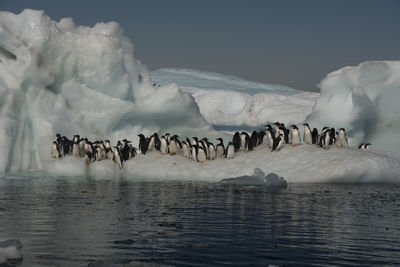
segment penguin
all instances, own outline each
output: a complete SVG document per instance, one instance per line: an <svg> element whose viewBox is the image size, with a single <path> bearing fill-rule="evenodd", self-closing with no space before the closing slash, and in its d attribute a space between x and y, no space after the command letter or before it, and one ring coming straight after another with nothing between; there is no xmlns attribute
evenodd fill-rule
<svg viewBox="0 0 400 267"><path fill-rule="evenodd" d="M203 148L204 151L206 155L206 159L208 156L207 146L206 143L205 144L204 140L199 140L198 143L198 148L201 148L199 147ZM198 150L197 152L197 157L198 155Z"/></svg>
<svg viewBox="0 0 400 267"><path fill-rule="evenodd" d="M284 142L284 138L283 134L281 134L276 138L274 138L273 146L271 152L274 151L280 151L280 150L283 146Z"/></svg>
<svg viewBox="0 0 400 267"><path fill-rule="evenodd" d="M86 138L81 138L79 142L79 149L80 155L82 158L85 154L84 148L86 140L84 139Z"/></svg>
<svg viewBox="0 0 400 267"><path fill-rule="evenodd" d="M260 131L259 133L258 131L257 138L257 146L262 144L264 139L264 137L266 134L266 132L264 131Z"/></svg>
<svg viewBox="0 0 400 267"><path fill-rule="evenodd" d="M130 159L134 158L137 154L137 149L130 144L129 145L129 149L130 147L129 154L129 159Z"/></svg>
<svg viewBox="0 0 400 267"><path fill-rule="evenodd" d="M74 138L75 141L74 141L72 149L72 155L76 157L80 157L80 155L79 142Z"/></svg>
<svg viewBox="0 0 400 267"><path fill-rule="evenodd" d="M268 142L268 145L270 149L272 149L275 136L274 132L273 131L272 127L268 128L267 127L266 134Z"/></svg>
<svg viewBox="0 0 400 267"><path fill-rule="evenodd" d="M207 157L208 159L209 157L209 143L208 138L203 137L201 141L202 141L201 144L202 145L204 150L205 150Z"/></svg>
<svg viewBox="0 0 400 267"><path fill-rule="evenodd" d="M281 124L280 122L276 122L272 125L274 125L274 135L276 139L278 137L280 133L279 134L279 129L281 125Z"/></svg>
<svg viewBox="0 0 400 267"><path fill-rule="evenodd" d="M120 149L120 152L122 161L126 161L129 160L130 156L130 149L131 151L130 145L131 141L126 140L128 139L124 139L122 140L124 144L122 145L122 149ZM144 153L143 152L141 153L145 154L147 150L147 146L143 149L145 149ZM143 146L145 146L144 144Z"/></svg>
<svg viewBox="0 0 400 267"><path fill-rule="evenodd" d="M308 123L304 123L303 125L304 129L303 137L303 141L305 144L309 144L309 145L313 144L313 142L312 133Z"/></svg>
<svg viewBox="0 0 400 267"><path fill-rule="evenodd" d="M317 144L318 142L318 137L319 135L318 130L317 128L313 128L313 130L311 134L312 140L312 144Z"/></svg>
<svg viewBox="0 0 400 267"><path fill-rule="evenodd" d="M233 142L229 142L226 148L225 153L225 158L229 159L233 159L235 154L235 147Z"/></svg>
<svg viewBox="0 0 400 267"><path fill-rule="evenodd" d="M185 158L190 158L191 149L187 142L188 141L183 141L182 144L182 153Z"/></svg>
<svg viewBox="0 0 400 267"><path fill-rule="evenodd" d="M148 151L152 151L155 147L155 140L154 133L150 138L148 146Z"/></svg>
<svg viewBox="0 0 400 267"><path fill-rule="evenodd" d="M280 127L283 133L284 139L284 143L287 144L289 143L289 130L286 128L284 122L283 124L282 122Z"/></svg>
<svg viewBox="0 0 400 267"><path fill-rule="evenodd" d="M248 151L248 144L250 137L248 134L248 133L243 131L240 135L241 141L241 145L240 149L246 151Z"/></svg>
<svg viewBox="0 0 400 267"><path fill-rule="evenodd" d="M103 141L99 141L99 144L98 144L101 150L102 157L101 158L102 160L106 159L106 149Z"/></svg>
<svg viewBox="0 0 400 267"><path fill-rule="evenodd" d="M95 157L97 161L103 160L102 159L102 150L100 146L99 145L95 145L94 147Z"/></svg>
<svg viewBox="0 0 400 267"><path fill-rule="evenodd" d="M317 145L321 147L323 147L322 143L322 139L325 138L326 134L326 133L329 129L328 127L324 127L321 132L319 136L318 134L317 143Z"/></svg>
<svg viewBox="0 0 400 267"><path fill-rule="evenodd" d="M200 147L196 144L195 144L193 145L192 146L192 151L191 155L192 153L192 158L194 161L198 161L197 155L198 153L198 147Z"/></svg>
<svg viewBox="0 0 400 267"><path fill-rule="evenodd" d="M197 159L198 162L203 163L206 161L207 157L206 153L204 148L200 146L198 146Z"/></svg>
<svg viewBox="0 0 400 267"><path fill-rule="evenodd" d="M143 153L141 154L146 154L148 147L148 142L144 135L143 134L139 134L138 137L140 138L139 141L139 150Z"/></svg>
<svg viewBox="0 0 400 267"><path fill-rule="evenodd" d="M110 140L105 140L105 148L106 158L112 160L113 158L113 152L111 147Z"/></svg>
<svg viewBox="0 0 400 267"><path fill-rule="evenodd" d="M170 141L170 133L167 133L164 135L169 145Z"/></svg>
<svg viewBox="0 0 400 267"><path fill-rule="evenodd" d="M371 145L372 144L369 143L365 144L364 148L365 150L369 150L371 146Z"/></svg>
<svg viewBox="0 0 400 267"><path fill-rule="evenodd" d="M335 132L333 128L329 129L325 129L322 134L320 138L320 147L324 148L325 149L329 149L329 146L333 144L334 142L335 136Z"/></svg>
<svg viewBox="0 0 400 267"><path fill-rule="evenodd" d="M212 143L208 142L208 159L211 160L215 160L217 156L215 147Z"/></svg>
<svg viewBox="0 0 400 267"><path fill-rule="evenodd" d="M239 132L235 132L235 134L234 134L232 142L234 146L235 153L238 152L241 146L241 140Z"/></svg>
<svg viewBox="0 0 400 267"><path fill-rule="evenodd" d="M198 145L198 138L196 137L192 137L193 141L190 143L193 145Z"/></svg>
<svg viewBox="0 0 400 267"><path fill-rule="evenodd" d="M223 157L225 152L225 148L223 143L223 139L221 138L220 138L215 139L219 141L220 142L216 145L217 157L218 158L219 158Z"/></svg>
<svg viewBox="0 0 400 267"><path fill-rule="evenodd" d="M300 134L298 128L296 125L291 125L291 139L290 137L292 145L293 146L301 145L300 144L301 139Z"/></svg>
<svg viewBox="0 0 400 267"><path fill-rule="evenodd" d="M159 138L157 133L154 133L153 136L155 145L154 143L154 145L156 150L159 151L160 151L161 143L161 142Z"/></svg>
<svg viewBox="0 0 400 267"><path fill-rule="evenodd" d="M160 150L161 154L167 154L168 152L168 142L165 136L163 136L161 137L161 141Z"/></svg>
<svg viewBox="0 0 400 267"><path fill-rule="evenodd" d="M253 131L248 143L248 150L253 151L253 149L256 147L257 143L258 138L257 140L258 133L255 131Z"/></svg>
<svg viewBox="0 0 400 267"><path fill-rule="evenodd" d="M346 135L345 130L344 128L340 128L339 131L338 135L337 136L335 144L339 147L348 147L348 140Z"/></svg>
<svg viewBox="0 0 400 267"><path fill-rule="evenodd" d="M191 150L192 143L191 142L189 138L187 136L186 138L186 143L190 149Z"/></svg>
<svg viewBox="0 0 400 267"><path fill-rule="evenodd" d="M96 153L93 153L89 151L85 153L84 159L86 164L88 165L92 162L96 161Z"/></svg>
<svg viewBox="0 0 400 267"><path fill-rule="evenodd" d="M121 157L120 148L119 146L114 146L113 162L114 161L121 169L123 166L123 161Z"/></svg>
<svg viewBox="0 0 400 267"><path fill-rule="evenodd" d="M56 159L60 158L60 153L59 148L56 141L55 140L52 144L51 154L52 158L56 158Z"/></svg>
<svg viewBox="0 0 400 267"><path fill-rule="evenodd" d="M171 155L175 155L179 153L179 148L176 136L172 136L170 139L169 148L169 154Z"/></svg>

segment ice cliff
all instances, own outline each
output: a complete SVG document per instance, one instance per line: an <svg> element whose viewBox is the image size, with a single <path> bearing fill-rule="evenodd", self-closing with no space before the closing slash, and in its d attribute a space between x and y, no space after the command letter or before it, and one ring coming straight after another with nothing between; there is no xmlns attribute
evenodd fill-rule
<svg viewBox="0 0 400 267"><path fill-rule="evenodd" d="M363 63L354 67L346 67L328 74L319 84L321 95L317 102L316 106L306 120L312 125L320 128L324 126L342 127L346 128L348 135L351 139L350 144L355 145L366 142L372 143L374 148L391 151L400 152L400 142L398 142L400 127L400 106L397 101L400 96L400 61L372 61Z"/></svg>
<svg viewBox="0 0 400 267"><path fill-rule="evenodd" d="M40 148L49 151L49 144L57 132L70 137L75 134L92 138L110 138L115 141L120 138L135 138L139 131L148 134L161 129L167 131L172 130L177 133L213 133L212 129L203 118L191 96L181 93L173 83L162 87L152 87L149 72L134 56L134 48L130 40L124 35L121 27L115 22L97 24L92 27L76 26L71 18L64 18L58 22L51 20L43 11L25 10L18 15L0 11L0 172L12 172L31 169L43 169L42 161L39 157Z"/></svg>

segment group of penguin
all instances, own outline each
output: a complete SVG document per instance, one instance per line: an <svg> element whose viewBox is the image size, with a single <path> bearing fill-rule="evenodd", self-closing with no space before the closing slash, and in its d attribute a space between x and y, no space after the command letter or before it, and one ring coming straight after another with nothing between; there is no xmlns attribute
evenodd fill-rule
<svg viewBox="0 0 400 267"><path fill-rule="evenodd" d="M268 145L271 151L279 151L286 143L295 146L302 144L299 130L296 125L291 125L289 130L285 127L284 123L276 122L272 125L265 125L265 130L258 131L253 131L250 136L247 132L235 133L232 140L225 146L222 138L217 138L218 143L215 145L206 138L199 139L193 136L191 141L187 136L183 142L178 135L171 135L168 133L160 137L156 133L146 138L143 134L139 134L139 144L138 148L141 153L145 154L149 151L159 151L162 155L167 154L174 155L181 154L185 157L201 163L207 160L214 160L218 158L223 158L232 159L236 153L242 150L246 152L251 151L256 147L263 143L265 135L268 141ZM72 141L66 137L56 133L56 139L53 143L51 152L52 158L60 158L68 155L72 155L78 157L83 157L87 163L108 159L113 160L121 169L124 162L137 156L137 149L131 145L131 141L125 139L118 141L116 146L111 146L110 140L90 142L87 138L82 138L78 135L74 135ZM348 145L345 129L341 127L337 133L334 128L324 127L320 133L315 127L312 131L307 123L304 123L303 143L311 145L314 144L320 147L327 149L332 145L340 147L347 147ZM359 145L359 149L369 149L370 143Z"/></svg>

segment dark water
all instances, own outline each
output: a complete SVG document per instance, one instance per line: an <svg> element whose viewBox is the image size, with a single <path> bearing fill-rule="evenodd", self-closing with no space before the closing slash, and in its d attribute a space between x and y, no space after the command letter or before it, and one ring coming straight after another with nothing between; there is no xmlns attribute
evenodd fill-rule
<svg viewBox="0 0 400 267"><path fill-rule="evenodd" d="M326 184L290 184L286 190L270 191L264 188L214 184L201 182L149 182L121 179L97 180L89 178L24 178L0 178L0 239L19 238L23 245L24 260L20 266L99 266L147 263L176 266L183 265L199 266L206 265L248 265L265 266L269 264L300 266L369 266L400 265L400 185L384 184L356 185Z"/></svg>

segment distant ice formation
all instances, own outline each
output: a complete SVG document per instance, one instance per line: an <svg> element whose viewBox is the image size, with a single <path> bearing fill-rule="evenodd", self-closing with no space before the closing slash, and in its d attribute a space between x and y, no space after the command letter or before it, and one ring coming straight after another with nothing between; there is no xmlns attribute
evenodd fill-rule
<svg viewBox="0 0 400 267"><path fill-rule="evenodd" d="M321 95L312 113L305 120L315 127L331 126L336 128L344 127L350 139L350 144L355 146L361 143L371 143L375 149L400 152L400 143L398 140L400 128L400 106L398 102L400 95L400 61L369 61L361 64L355 67L346 67L328 74L319 84Z"/></svg>
<svg viewBox="0 0 400 267"><path fill-rule="evenodd" d="M181 91L191 94L195 99L201 113L206 120L213 125L220 126L242 126L259 127L272 122L279 121L288 125L301 123L305 120L306 116L310 114L320 93L305 92L296 90L282 85L268 84L264 84L247 81L236 77L201 71L186 69L174 69L164 68L151 72L151 78L154 84L164 85L170 83L176 83Z"/></svg>

